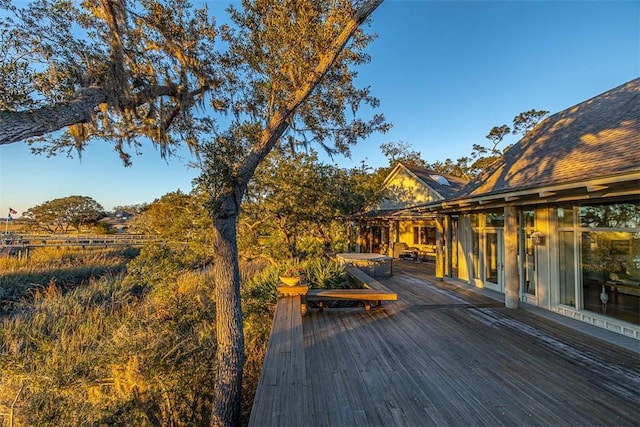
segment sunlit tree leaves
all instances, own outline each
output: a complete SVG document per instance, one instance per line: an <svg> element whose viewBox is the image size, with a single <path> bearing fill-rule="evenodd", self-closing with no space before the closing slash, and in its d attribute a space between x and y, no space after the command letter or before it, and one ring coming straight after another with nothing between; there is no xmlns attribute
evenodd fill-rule
<svg viewBox="0 0 640 427"><path fill-rule="evenodd" d="M361 110L379 106L369 89L355 87L356 67L370 60L364 49L372 38L359 28L383 0L245 0L229 8L230 22L218 29L206 6L193 7L185 0L86 0L80 3L63 0L40 0L20 8L5 0L0 5L10 17L0 29L18 38L2 37L3 47L12 58L3 70L23 72L22 82L36 81L32 73L54 74L29 88L14 87L0 110L0 144L41 137L43 144L34 150L48 154L79 152L93 139L109 140L126 165L147 139L158 145L163 156L171 154L178 143L202 154L200 185L209 193L208 208L213 224L214 279L218 338L216 388L211 422L216 425L238 424L244 348L239 290L239 275L236 227L241 204L256 169L276 146L296 147L317 143L331 154L348 154L351 145L373 133L390 128L380 113L364 119Z"/></svg>
<svg viewBox="0 0 640 427"><path fill-rule="evenodd" d="M47 201L29 209L22 214L29 219L30 223L39 228L48 232L55 233L59 232L66 233L73 227L76 231L80 231L82 227L92 225L105 216L104 209L101 205L90 197L76 195Z"/></svg>

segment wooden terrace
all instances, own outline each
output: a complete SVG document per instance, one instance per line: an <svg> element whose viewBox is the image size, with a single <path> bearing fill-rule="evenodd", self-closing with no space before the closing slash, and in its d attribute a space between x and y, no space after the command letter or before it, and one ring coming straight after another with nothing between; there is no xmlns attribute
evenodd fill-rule
<svg viewBox="0 0 640 427"><path fill-rule="evenodd" d="M432 264L394 260L393 277L377 279L398 295L397 301L388 301L367 311L362 308L329 308L322 311L311 308L303 318L300 314L300 297L284 297L279 302L250 421L252 426L413 426L426 425L471 426L559 425L568 426L637 426L640 422L640 343L630 338L623 347L584 333L530 309L505 309L503 303L468 286L454 281L435 281Z"/></svg>

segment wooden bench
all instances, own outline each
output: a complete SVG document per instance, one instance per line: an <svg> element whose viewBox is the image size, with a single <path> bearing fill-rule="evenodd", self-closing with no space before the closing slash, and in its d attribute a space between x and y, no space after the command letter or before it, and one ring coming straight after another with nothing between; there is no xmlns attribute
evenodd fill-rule
<svg viewBox="0 0 640 427"><path fill-rule="evenodd" d="M347 266L346 269L348 275L351 280L362 288L336 289L310 289L306 295L306 302L312 301L318 302L322 310L323 302L337 300L349 300L364 301L365 305L365 310L369 310L372 302L379 305L384 301L390 301L397 300L397 294L386 287L381 283L368 275L358 268L351 266Z"/></svg>

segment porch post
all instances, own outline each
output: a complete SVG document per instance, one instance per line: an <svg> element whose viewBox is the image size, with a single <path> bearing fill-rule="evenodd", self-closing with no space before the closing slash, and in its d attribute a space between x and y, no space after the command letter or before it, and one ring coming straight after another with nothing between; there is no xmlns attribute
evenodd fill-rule
<svg viewBox="0 0 640 427"><path fill-rule="evenodd" d="M442 280L444 276L444 271L445 255L443 245L443 239L444 225L443 215L437 213L436 218L436 246L435 275L437 280Z"/></svg>
<svg viewBox="0 0 640 427"><path fill-rule="evenodd" d="M387 247L387 252L385 255L393 257L393 249L395 238L396 233L394 228L394 224L395 225L393 220L388 220L389 234L388 242Z"/></svg>
<svg viewBox="0 0 640 427"><path fill-rule="evenodd" d="M519 287L518 264L518 241L517 218L517 211L515 207L511 206L505 206L504 211L504 270L505 292L505 306L508 308L518 308L519 304Z"/></svg>
<svg viewBox="0 0 640 427"><path fill-rule="evenodd" d="M395 220L394 223L394 231L395 235L394 239L394 243L399 243L400 241L400 225L399 227L400 222L399 220Z"/></svg>
<svg viewBox="0 0 640 427"><path fill-rule="evenodd" d="M446 247L446 264L444 269L444 273L448 276L453 276L452 267L452 253L453 249L452 245L453 241L452 234L452 223L450 215L446 215L445 220L445 233L446 239L445 237Z"/></svg>

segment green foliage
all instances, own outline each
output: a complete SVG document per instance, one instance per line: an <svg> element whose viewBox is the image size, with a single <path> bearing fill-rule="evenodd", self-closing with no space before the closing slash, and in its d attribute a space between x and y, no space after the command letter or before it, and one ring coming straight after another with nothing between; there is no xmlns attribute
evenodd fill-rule
<svg viewBox="0 0 640 427"><path fill-rule="evenodd" d="M349 232L350 234L349 226L344 223L332 223L332 235L335 237L332 242L331 246L332 252L337 253L350 252L350 239Z"/></svg>
<svg viewBox="0 0 640 427"><path fill-rule="evenodd" d="M46 102L57 102L74 92L74 85L77 81L79 69L73 67L72 61L79 58L84 54L91 59L92 53L82 40L74 40L72 33L73 21L67 17L77 15L70 4L58 4L56 8L44 1L36 2L28 10L24 10L7 0L2 0L0 6L4 11L3 18L0 22L0 50L3 54L0 63L0 103L0 110L28 109L35 108Z"/></svg>
<svg viewBox="0 0 640 427"><path fill-rule="evenodd" d="M97 221L105 216L104 209L100 204L91 198L86 196L69 196L64 198L60 198L45 202L27 210L23 215L29 218L34 225L48 232L54 233L59 232L67 233L70 227L74 227L78 232L82 226L96 225Z"/></svg>
<svg viewBox="0 0 640 427"><path fill-rule="evenodd" d="M413 150L411 150L411 146L408 142L401 141L397 142L390 142L381 144L380 148L382 153L388 160L390 169L400 162L409 165L420 167L426 167L426 162L421 157L421 153Z"/></svg>
<svg viewBox="0 0 640 427"><path fill-rule="evenodd" d="M549 114L549 111L543 110L539 110L531 109L531 110L523 112L514 117L513 122L513 129L512 134L518 134L525 135L531 130L545 117Z"/></svg>
<svg viewBox="0 0 640 427"><path fill-rule="evenodd" d="M171 153L175 144L184 143L192 148L196 147L196 134L207 125L193 115L192 108L205 102L204 95L212 91L219 81L214 44L217 33L206 7L196 8L183 1L172 2L170 6L164 1L125 2L120 0L106 2L74 2L51 0L41 0L27 4L3 1L0 6L5 12L0 28L13 36L0 38L0 50L7 52L0 63L0 81L7 84L7 92L1 90L0 105L12 110L28 109L60 103L57 113L62 117L68 113L63 107L84 97L83 109L94 114L75 114L81 118L61 136L57 134L43 138L46 145L33 149L50 155L80 150L92 139L103 138L113 143L125 164L130 164L130 145L135 152L140 146L140 137L145 137L159 145L163 156ZM15 81L8 78L18 70Z"/></svg>
<svg viewBox="0 0 640 427"><path fill-rule="evenodd" d="M125 284L137 287L144 288L166 282L175 281L183 274L194 269L206 267L198 253L195 253L186 246L180 245L168 245L148 244L141 249L140 254L127 265L127 276L124 280Z"/></svg>
<svg viewBox="0 0 640 427"><path fill-rule="evenodd" d="M243 312L246 320L257 314L273 313L278 296L277 287L279 283L279 277L283 270L278 266L269 266L251 279L244 283L241 289L243 300Z"/></svg>
<svg viewBox="0 0 640 427"><path fill-rule="evenodd" d="M113 232L110 225L106 223L102 222L100 222L95 225L93 229L93 233L97 235L103 235L112 234Z"/></svg>
<svg viewBox="0 0 640 427"><path fill-rule="evenodd" d="M316 258L305 264L307 280L312 288L333 289L343 287L346 280L346 272L343 265L329 260L326 258Z"/></svg>
<svg viewBox="0 0 640 427"><path fill-rule="evenodd" d="M273 153L258 170L251 185L244 203L239 230L239 249L247 256L263 256L274 261L297 257L301 258L321 256L326 249L335 249L335 245L343 236L345 217L361 210L372 200L374 192L367 185L368 175L359 169L346 170L319 162L315 151L305 154Z"/></svg>
<svg viewBox="0 0 640 427"><path fill-rule="evenodd" d="M158 236L168 241L205 245L211 241L210 237L212 225L211 219L204 207L207 198L200 190L196 189L189 194L183 193L179 190L168 193L155 200L142 211L134 216L129 222L129 228L133 231L144 234Z"/></svg>
<svg viewBox="0 0 640 427"><path fill-rule="evenodd" d="M368 121L357 118L356 114L362 105L377 108L379 101L371 95L370 88L355 88L355 66L366 64L371 59L364 49L374 37L354 28L348 44L339 50L334 43L343 33L360 2L285 1L279 2L245 1L241 9L233 5L229 8L232 24L221 28L222 39L230 45L227 56L223 57L227 71L236 79L229 88L234 102L227 105L227 111L234 121L224 134L224 141L231 141L237 146L244 145L245 158L247 144L255 145L265 125L285 111L296 111L287 117L288 124L279 145L293 149L297 145L307 146L313 142L319 143L330 153L348 153L350 146L373 132L386 131L389 127L382 115L375 115ZM298 96L305 94L304 102L298 103Z"/></svg>
<svg viewBox="0 0 640 427"><path fill-rule="evenodd" d="M454 162L450 159L446 159L445 161L437 161L428 165L428 168L433 170L438 173L446 175L447 174L454 176L466 178L470 178L469 168L469 164L471 161L471 157L461 157Z"/></svg>
<svg viewBox="0 0 640 427"><path fill-rule="evenodd" d="M302 259L311 258L321 257L324 252L325 246L322 241L321 238L309 235L303 234L296 239L296 255Z"/></svg>
<svg viewBox="0 0 640 427"><path fill-rule="evenodd" d="M142 213L149 208L149 203L139 203L141 204L123 205L115 206L112 211L116 214L121 214L129 216L134 216Z"/></svg>
<svg viewBox="0 0 640 427"><path fill-rule="evenodd" d="M496 126L492 128L486 138L492 141L493 143L492 151L496 149L497 145L502 141L505 136L512 132L511 131L510 127L506 125ZM486 149L484 149L483 154L486 153ZM475 150L475 145L474 148Z"/></svg>

